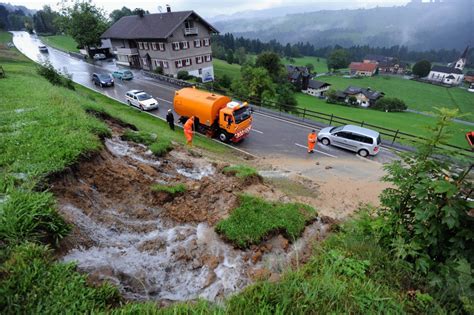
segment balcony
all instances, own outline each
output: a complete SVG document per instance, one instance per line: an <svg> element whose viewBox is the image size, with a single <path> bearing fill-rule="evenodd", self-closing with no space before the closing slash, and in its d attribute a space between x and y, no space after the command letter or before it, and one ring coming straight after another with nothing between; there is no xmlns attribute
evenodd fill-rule
<svg viewBox="0 0 474 315"><path fill-rule="evenodd" d="M137 55L138 53L138 49L136 48L118 48L117 46L115 53L121 55Z"/></svg>
<svg viewBox="0 0 474 315"><path fill-rule="evenodd" d="M185 36L192 35L198 35L198 28L196 27L192 27L190 28L185 28L184 30L184 34Z"/></svg>

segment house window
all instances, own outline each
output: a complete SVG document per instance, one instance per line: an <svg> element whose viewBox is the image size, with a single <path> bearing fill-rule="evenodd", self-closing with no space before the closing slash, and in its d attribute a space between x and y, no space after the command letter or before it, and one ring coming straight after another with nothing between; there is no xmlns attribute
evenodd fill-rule
<svg viewBox="0 0 474 315"><path fill-rule="evenodd" d="M169 65L167 61L163 61L163 67L164 69L168 69L169 67Z"/></svg>
<svg viewBox="0 0 474 315"><path fill-rule="evenodd" d="M186 21L185 22L185 28L193 28L194 26L194 25L193 21L188 20Z"/></svg>
<svg viewBox="0 0 474 315"><path fill-rule="evenodd" d="M138 42L138 46L140 50L141 49L142 51L143 47L143 42Z"/></svg>
<svg viewBox="0 0 474 315"><path fill-rule="evenodd" d="M205 46L209 46L210 44L210 39L208 38L204 38L203 41L203 45Z"/></svg>
<svg viewBox="0 0 474 315"><path fill-rule="evenodd" d="M161 42L159 44L158 42L159 48L160 51L164 51L165 49L165 44Z"/></svg>
<svg viewBox="0 0 474 315"><path fill-rule="evenodd" d="M148 66L147 61L147 59L145 58L141 58L142 62L142 63L144 66Z"/></svg>
<svg viewBox="0 0 474 315"><path fill-rule="evenodd" d="M142 49L148 50L149 48L148 42L144 42L143 45L144 48Z"/></svg>
<svg viewBox="0 0 474 315"><path fill-rule="evenodd" d="M201 40L197 39L195 39L194 42L194 47L198 48L201 47Z"/></svg>
<svg viewBox="0 0 474 315"><path fill-rule="evenodd" d="M212 59L211 55L210 54L205 56L205 60L206 62L210 62Z"/></svg>
<svg viewBox="0 0 474 315"><path fill-rule="evenodd" d="M152 50L157 50L157 46L155 42L152 42L151 44Z"/></svg>
<svg viewBox="0 0 474 315"><path fill-rule="evenodd" d="M202 56L198 56L197 58L196 56L196 62L197 64L201 64L203 61L203 57Z"/></svg>
<svg viewBox="0 0 474 315"><path fill-rule="evenodd" d="M181 41L182 49L188 49L189 47L188 46L188 42L187 41L183 41L182 43Z"/></svg>
<svg viewBox="0 0 474 315"><path fill-rule="evenodd" d="M174 42L172 43L173 49L173 50L177 51L180 50L180 43L178 42Z"/></svg>
<svg viewBox="0 0 474 315"><path fill-rule="evenodd" d="M185 64L186 66L190 66L191 64L191 59L190 58L186 58L185 60Z"/></svg>
<svg viewBox="0 0 474 315"><path fill-rule="evenodd" d="M161 67L161 62L157 59L153 59L152 61L155 67L155 68L160 67Z"/></svg>
<svg viewBox="0 0 474 315"><path fill-rule="evenodd" d="M176 67L179 68L183 67L182 60L178 60L174 63L176 63Z"/></svg>

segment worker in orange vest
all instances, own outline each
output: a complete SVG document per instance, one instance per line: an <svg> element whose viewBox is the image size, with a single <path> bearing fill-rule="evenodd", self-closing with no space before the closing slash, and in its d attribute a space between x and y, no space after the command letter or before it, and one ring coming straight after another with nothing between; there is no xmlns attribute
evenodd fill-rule
<svg viewBox="0 0 474 315"><path fill-rule="evenodd" d="M194 123L194 116L193 116L189 118L184 125L184 134L186 138L187 142L187 146L188 145L192 146L193 135L194 133L193 129Z"/></svg>
<svg viewBox="0 0 474 315"><path fill-rule="evenodd" d="M308 153L314 153L314 148L317 142L317 135L314 129L313 131L312 129L311 133L308 134Z"/></svg>

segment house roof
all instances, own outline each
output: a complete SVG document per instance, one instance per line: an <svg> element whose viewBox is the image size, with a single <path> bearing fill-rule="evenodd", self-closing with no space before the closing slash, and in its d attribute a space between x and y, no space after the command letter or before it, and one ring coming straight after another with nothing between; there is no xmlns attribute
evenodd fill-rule
<svg viewBox="0 0 474 315"><path fill-rule="evenodd" d="M456 78L452 75L450 75L445 78L449 79L454 79Z"/></svg>
<svg viewBox="0 0 474 315"><path fill-rule="evenodd" d="M460 58L462 59L466 59L467 57L468 52L469 50L469 46L467 46L464 51Z"/></svg>
<svg viewBox="0 0 474 315"><path fill-rule="evenodd" d="M349 66L350 69L352 70L359 71L374 72L377 68L377 64L375 63L366 63L356 62L352 62Z"/></svg>
<svg viewBox="0 0 474 315"><path fill-rule="evenodd" d="M467 76L474 76L474 71L469 71L464 75Z"/></svg>
<svg viewBox="0 0 474 315"><path fill-rule="evenodd" d="M218 32L217 29L207 22L193 11L179 11L175 12L170 12L154 14L147 14L142 17L138 15L129 16L125 16L120 19L110 27L102 34L101 38L132 39L166 39L188 18L192 16L204 24L213 32Z"/></svg>
<svg viewBox="0 0 474 315"><path fill-rule="evenodd" d="M435 65L435 66L432 67L431 71L445 73L450 74L454 73L455 74L463 74L463 72L459 69L458 69L451 67Z"/></svg>
<svg viewBox="0 0 474 315"><path fill-rule="evenodd" d="M331 84L315 80L309 80L308 87L314 89L319 89L324 87L331 86Z"/></svg>
<svg viewBox="0 0 474 315"><path fill-rule="evenodd" d="M368 89L352 86L350 86L343 92L347 95L355 95L360 93L364 95L368 98L372 100L375 100L383 96L385 94L382 92L380 92L369 89L371 88L366 88Z"/></svg>

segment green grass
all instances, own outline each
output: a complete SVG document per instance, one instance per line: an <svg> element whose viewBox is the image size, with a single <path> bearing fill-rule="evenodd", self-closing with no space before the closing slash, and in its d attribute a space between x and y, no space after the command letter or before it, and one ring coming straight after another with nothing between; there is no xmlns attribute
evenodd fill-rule
<svg viewBox="0 0 474 315"><path fill-rule="evenodd" d="M407 112L397 113L388 113L362 108L355 108L342 105L330 104L325 101L302 93L297 93L296 97L299 107L308 109L327 114L333 114L336 116L359 121L363 121L367 123L385 128L396 130L398 129L403 132L424 137L428 136L429 132L425 127L428 125L434 125L437 120L433 117L428 117L420 114ZM465 134L473 127L459 123L452 123L449 129L452 134L449 143L467 149L470 147L465 139ZM328 123L328 120L318 120Z"/></svg>
<svg viewBox="0 0 474 315"><path fill-rule="evenodd" d="M259 244L261 241L275 233L282 233L288 238L293 241L302 233L308 221L316 218L317 214L315 210L308 206L296 203L274 203L265 201L259 198L247 195L243 195L239 197L239 206L233 210L230 216L226 219L219 221L216 226L216 231L221 234L229 241L238 247L245 248L253 244Z"/></svg>
<svg viewBox="0 0 474 315"><path fill-rule="evenodd" d="M240 78L241 74L240 73L241 66L237 64L228 64L226 61L214 58L213 63L215 74L218 78L222 78L224 74L231 78L232 81L236 78Z"/></svg>
<svg viewBox="0 0 474 315"><path fill-rule="evenodd" d="M151 186L152 191L159 192L163 192L173 195L184 193L186 191L186 187L184 184L168 185L159 184L155 184Z"/></svg>
<svg viewBox="0 0 474 315"><path fill-rule="evenodd" d="M139 131L135 131L128 129L127 129L122 136L121 135L122 140L136 142L134 143L139 143L147 145L150 145L155 142L157 138L156 134L154 134L147 132Z"/></svg>
<svg viewBox="0 0 474 315"><path fill-rule="evenodd" d="M40 37L43 42L48 45L54 48L65 51L78 52L79 52L78 46L76 41L71 37L67 35L54 35L52 36L42 36Z"/></svg>
<svg viewBox="0 0 474 315"><path fill-rule="evenodd" d="M340 90L344 90L350 85L362 87L369 87L375 90L384 92L386 97L395 97L404 101L407 105L409 109L425 112L432 112L434 107L442 107L458 109L462 114L470 114L462 118L474 122L474 94L466 91L468 90L457 88L447 88L410 80L395 77L379 76L359 78L346 78L339 76L324 76L317 79L332 84L332 88Z"/></svg>
<svg viewBox="0 0 474 315"><path fill-rule="evenodd" d="M228 166L223 169L223 173L233 175L242 180L257 178L261 179L261 177L258 173L257 170L251 167L244 165L234 165L232 166Z"/></svg>
<svg viewBox="0 0 474 315"><path fill-rule="evenodd" d="M324 73L328 71L327 67L327 63L325 58L321 58L310 56L302 56L304 57L293 58L294 62L287 60L289 59L283 58L282 61L285 64L290 64L298 66L305 66L309 63L313 64L315 68L314 69L313 71L317 73Z"/></svg>

